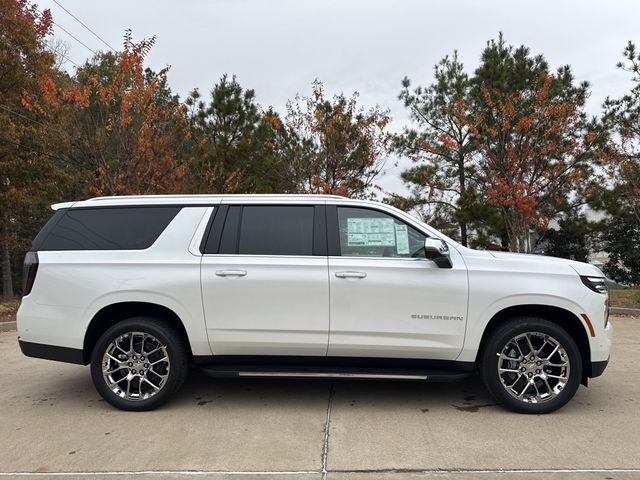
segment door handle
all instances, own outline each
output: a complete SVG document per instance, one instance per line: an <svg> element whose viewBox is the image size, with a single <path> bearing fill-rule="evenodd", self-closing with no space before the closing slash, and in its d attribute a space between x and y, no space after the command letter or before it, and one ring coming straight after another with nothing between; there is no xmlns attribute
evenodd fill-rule
<svg viewBox="0 0 640 480"><path fill-rule="evenodd" d="M242 277L247 275L247 272L244 270L216 270L215 272L216 276L226 277L229 276L233 276Z"/></svg>
<svg viewBox="0 0 640 480"><path fill-rule="evenodd" d="M340 271L335 273L336 278L364 278L368 275L364 272L356 271Z"/></svg>

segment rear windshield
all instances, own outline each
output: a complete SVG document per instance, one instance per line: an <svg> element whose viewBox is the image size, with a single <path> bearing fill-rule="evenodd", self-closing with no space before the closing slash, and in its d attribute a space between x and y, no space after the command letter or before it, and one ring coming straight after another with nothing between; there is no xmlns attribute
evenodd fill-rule
<svg viewBox="0 0 640 480"><path fill-rule="evenodd" d="M177 214L181 207L150 207L87 208L66 209L57 212L50 220L33 242L32 250L49 251L74 250L138 250L150 247Z"/></svg>

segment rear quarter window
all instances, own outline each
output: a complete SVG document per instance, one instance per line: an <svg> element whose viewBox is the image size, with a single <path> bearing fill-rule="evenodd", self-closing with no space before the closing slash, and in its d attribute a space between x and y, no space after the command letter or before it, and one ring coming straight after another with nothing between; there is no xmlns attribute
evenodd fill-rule
<svg viewBox="0 0 640 480"><path fill-rule="evenodd" d="M77 208L57 212L43 230L43 235L38 235L34 241L33 249L43 251L92 250L138 250L150 247L178 213L182 207L162 207Z"/></svg>

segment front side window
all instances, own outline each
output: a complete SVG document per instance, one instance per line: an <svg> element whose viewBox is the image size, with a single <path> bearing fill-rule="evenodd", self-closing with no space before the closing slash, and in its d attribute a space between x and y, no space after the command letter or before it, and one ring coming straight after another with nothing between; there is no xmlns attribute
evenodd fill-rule
<svg viewBox="0 0 640 480"><path fill-rule="evenodd" d="M314 206L286 206L242 206L238 243L238 254L277 255L313 255L313 245Z"/></svg>
<svg viewBox="0 0 640 480"><path fill-rule="evenodd" d="M387 257L396 258L424 258L424 244L426 236L405 223L391 216L379 211L365 208L345 207L338 207L339 238L340 240L341 256Z"/></svg>

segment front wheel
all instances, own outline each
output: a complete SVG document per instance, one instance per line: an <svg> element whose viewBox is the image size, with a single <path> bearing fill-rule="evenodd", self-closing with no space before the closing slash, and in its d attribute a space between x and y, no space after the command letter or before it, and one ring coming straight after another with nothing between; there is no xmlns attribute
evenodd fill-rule
<svg viewBox="0 0 640 480"><path fill-rule="evenodd" d="M558 409L567 403L576 393L582 378L582 360L580 352L575 342L565 330L553 323L543 319L531 317L518 317L501 326L490 335L483 349L480 367L480 373L487 388L494 397L512 410L521 413L537 414L548 413Z"/></svg>
<svg viewBox="0 0 640 480"><path fill-rule="evenodd" d="M135 411L152 410L165 402L183 385L188 369L188 353L179 333L170 325L158 319L147 317L135 317L120 322L111 327L99 338L92 352L91 365L92 379L97 390L106 401L119 409Z"/></svg>

